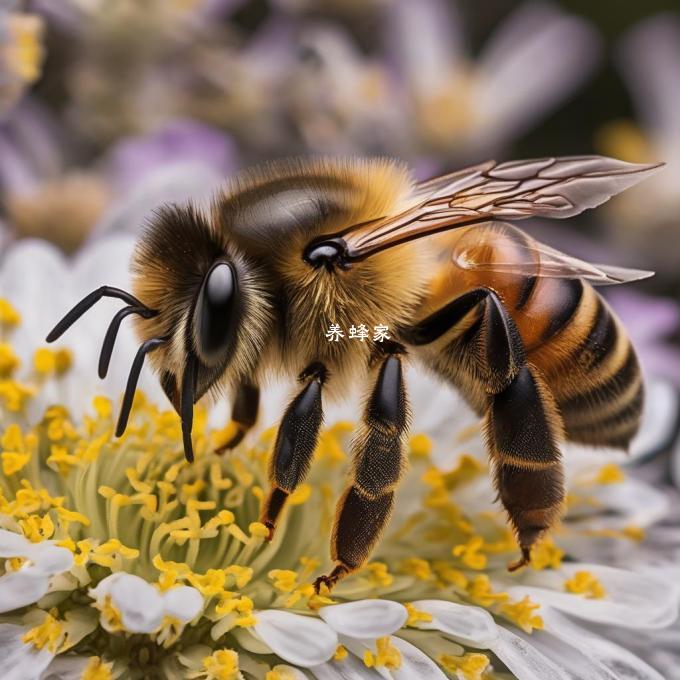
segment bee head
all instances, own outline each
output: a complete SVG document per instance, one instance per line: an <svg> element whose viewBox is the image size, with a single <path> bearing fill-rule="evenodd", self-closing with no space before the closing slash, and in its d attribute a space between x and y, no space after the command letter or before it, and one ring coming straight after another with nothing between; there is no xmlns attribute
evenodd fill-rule
<svg viewBox="0 0 680 680"><path fill-rule="evenodd" d="M260 269L241 254L220 229L213 228L210 221L192 206L167 206L158 211L138 243L133 258L133 294L110 286L103 286L89 294L64 316L47 336L48 343L56 340L102 297L114 297L129 303L115 315L106 333L99 360L99 376L105 378L119 327L126 316L133 315L137 320L137 331L142 343L133 362L124 396L116 433L119 437L125 431L139 375L146 355L159 374L163 389L182 419L185 453L189 461L193 459L191 436L194 403L210 390L232 385L243 378L252 376L272 328L272 310L270 290Z"/></svg>
<svg viewBox="0 0 680 680"><path fill-rule="evenodd" d="M159 313L150 320L139 320L138 331L143 340L149 336L166 338L167 342L150 358L158 372L164 391L179 413L187 402L194 403L210 390L217 390L252 372L265 343L271 326L271 304L263 274L227 239L222 230L215 229L209 219L193 206L165 206L158 211L139 242L133 258L133 293Z"/></svg>

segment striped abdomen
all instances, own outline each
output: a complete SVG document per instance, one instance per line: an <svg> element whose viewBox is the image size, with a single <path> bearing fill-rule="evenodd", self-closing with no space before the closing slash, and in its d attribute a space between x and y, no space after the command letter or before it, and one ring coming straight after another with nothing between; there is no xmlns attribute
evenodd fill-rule
<svg viewBox="0 0 680 680"><path fill-rule="evenodd" d="M538 368L561 414L567 439L588 444L626 448L638 429L643 403L643 386L637 358L624 328L609 306L588 282L577 278L556 278L549 276L541 261L542 254L531 237L509 225L488 225L449 238L442 266L431 285L431 295L422 314L430 313L457 296L478 287L490 288L496 292L518 327L529 362ZM470 348L481 319L474 320L474 312L459 327L461 331L469 327L446 347L456 335L455 331L427 353L427 361L433 368L453 381L476 410L483 414L485 407L484 387L474 377L469 358ZM466 266L444 265L446 260L460 263L461 252Z"/></svg>

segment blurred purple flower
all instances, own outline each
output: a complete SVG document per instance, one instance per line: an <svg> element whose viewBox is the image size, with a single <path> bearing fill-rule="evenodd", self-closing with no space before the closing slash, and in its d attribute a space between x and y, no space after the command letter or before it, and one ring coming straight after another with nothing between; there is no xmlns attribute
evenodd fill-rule
<svg viewBox="0 0 680 680"><path fill-rule="evenodd" d="M650 375L662 377L673 382L676 386L680 388L680 347L671 343L669 337L680 328L680 307L677 302L669 298L654 297L637 292L631 289L616 288L607 291L607 298L614 308L628 331L639 355L644 370Z"/></svg>
<svg viewBox="0 0 680 680"><path fill-rule="evenodd" d="M151 134L120 140L103 159L83 167L71 164L64 147L67 134L39 108L27 102L0 129L0 179L9 220L2 239L26 236L45 238L58 244L67 252L73 252L86 240L100 237L111 232L137 232L151 212L163 203L207 199L225 178L237 169L237 155L233 142L222 132L203 124L188 120L171 122Z"/></svg>
<svg viewBox="0 0 680 680"><path fill-rule="evenodd" d="M208 125L190 120L176 120L149 134L125 138L113 146L107 155L104 164L107 173L116 187L123 191L135 186L146 177L162 168L166 168L171 165L203 165L224 177L235 170L237 152L234 142L222 132Z"/></svg>

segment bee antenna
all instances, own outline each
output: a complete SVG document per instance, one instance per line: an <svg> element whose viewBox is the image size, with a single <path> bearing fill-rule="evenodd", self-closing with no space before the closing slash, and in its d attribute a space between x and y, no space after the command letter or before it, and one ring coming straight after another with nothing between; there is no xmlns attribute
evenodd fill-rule
<svg viewBox="0 0 680 680"><path fill-rule="evenodd" d="M131 305L145 310L149 312L153 312L135 297L127 292L117 288L109 286L102 286L86 296L69 311L55 326L46 337L46 342L50 343L56 340L76 321L95 304L103 297L108 297L121 299Z"/></svg>
<svg viewBox="0 0 680 680"><path fill-rule="evenodd" d="M146 354L156 349L161 345L166 342L166 338L153 338L144 342L139 348L133 362L128 379L115 434L118 438L124 433L127 426L137 384Z"/></svg>
<svg viewBox="0 0 680 680"><path fill-rule="evenodd" d="M182 426L183 441L185 456L188 462L192 463L194 459L192 440L193 414L194 397L197 373L197 367L196 360L193 354L189 354L183 377L182 386L180 411Z"/></svg>
<svg viewBox="0 0 680 680"><path fill-rule="evenodd" d="M145 307L133 306L129 306L118 311L109 325L101 350L98 367L98 374L101 379L106 377L108 370L112 353L120 326L124 318L132 314L137 314L147 319L157 315L156 310L151 310Z"/></svg>

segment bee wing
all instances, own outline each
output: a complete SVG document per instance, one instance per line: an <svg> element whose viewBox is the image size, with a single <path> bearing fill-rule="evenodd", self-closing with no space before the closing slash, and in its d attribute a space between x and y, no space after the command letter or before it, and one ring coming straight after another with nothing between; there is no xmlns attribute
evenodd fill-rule
<svg viewBox="0 0 680 680"><path fill-rule="evenodd" d="M489 220L517 220L533 217L567 218L599 205L648 176L663 164L641 165L599 156L575 156L498 163L491 161L416 185L411 206L396 216L385 217L352 227L342 233L350 260L358 260L395 245L431 234Z"/></svg>
<svg viewBox="0 0 680 680"><path fill-rule="evenodd" d="M455 243L451 251L451 258L456 266L464 270L552 278L577 278L586 280L594 285L614 285L643 279L653 276L654 272L600 264L591 263L566 254L533 238L508 223L496 222L470 228Z"/></svg>

